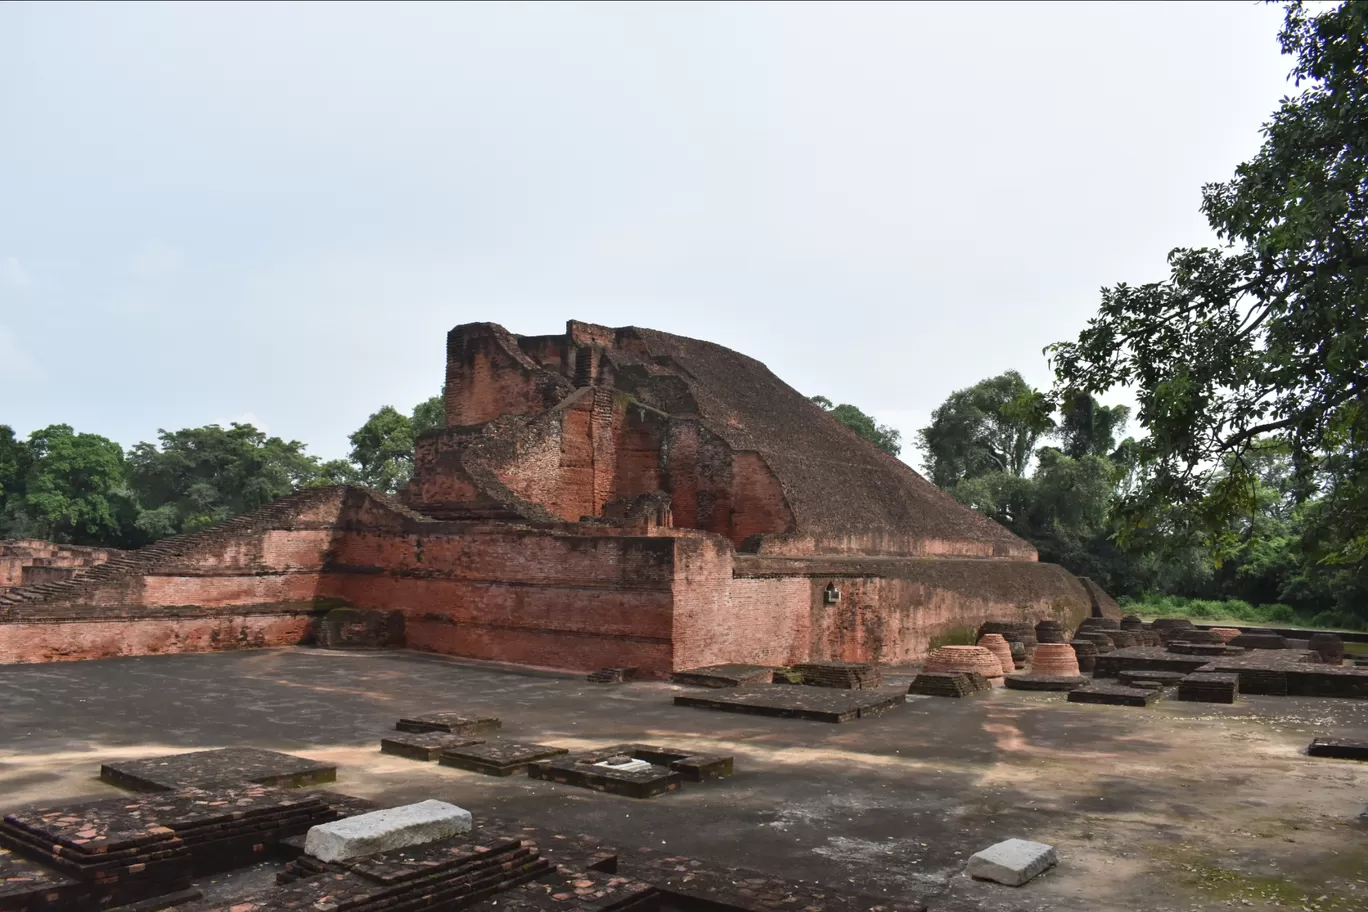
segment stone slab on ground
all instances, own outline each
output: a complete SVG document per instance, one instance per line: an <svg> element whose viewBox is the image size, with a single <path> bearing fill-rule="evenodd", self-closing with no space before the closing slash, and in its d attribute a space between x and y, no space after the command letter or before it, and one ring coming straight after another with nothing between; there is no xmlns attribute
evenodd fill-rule
<svg viewBox="0 0 1368 912"><path fill-rule="evenodd" d="M400 719L396 724L396 730L409 733L438 732L467 735L475 735L493 732L502 726L501 718L474 716L457 712L433 712Z"/></svg>
<svg viewBox="0 0 1368 912"><path fill-rule="evenodd" d="M375 811L315 826L308 831L305 842L306 853L322 861L335 862L428 843L469 832L472 824L472 815L463 808L441 801L429 800L423 802Z"/></svg>
<svg viewBox="0 0 1368 912"><path fill-rule="evenodd" d="M845 690L830 688L772 685L740 688L723 693L704 695L678 695L673 699L676 705L721 711L834 723L841 723L876 715L905 704L906 695L901 689L863 690Z"/></svg>
<svg viewBox="0 0 1368 912"><path fill-rule="evenodd" d="M1014 838L1000 842L970 856L965 872L974 879L989 880L1011 886L1021 886L1057 863L1058 859L1053 847L1046 844Z"/></svg>
<svg viewBox="0 0 1368 912"><path fill-rule="evenodd" d="M489 741L481 743L443 750L438 757L439 764L494 776L508 776L524 772L532 762L568 753L568 749L547 745L508 741Z"/></svg>
<svg viewBox="0 0 1368 912"><path fill-rule="evenodd" d="M1034 691L1069 691L1083 687L1090 683L1089 679L1081 676L1060 676L1025 674L1011 674L1004 677L1004 685L1010 689Z"/></svg>
<svg viewBox="0 0 1368 912"><path fill-rule="evenodd" d="M686 749L638 744L621 744L566 756L560 756L532 763L528 769L529 777L637 798L648 798L679 789L684 781L700 782L729 777L733 772L732 756L697 754Z"/></svg>
<svg viewBox="0 0 1368 912"><path fill-rule="evenodd" d="M699 686L715 688L732 687L750 684L767 684L773 682L774 668L769 666L742 664L720 664L675 672L670 678L673 683L690 686Z"/></svg>
<svg viewBox="0 0 1368 912"><path fill-rule="evenodd" d="M1368 740L1354 740L1338 738L1318 738L1313 739L1306 752L1309 756L1368 761Z"/></svg>
<svg viewBox="0 0 1368 912"><path fill-rule="evenodd" d="M188 788L212 788L236 786L246 783L280 787L297 787L335 781L336 766L285 753L249 747L233 747L127 761L112 761L101 766L100 778L110 784L136 791L167 791Z"/></svg>
<svg viewBox="0 0 1368 912"><path fill-rule="evenodd" d="M528 768L528 777L634 798L645 799L680 789L683 778L678 772L667 767L615 752L598 751L572 757L557 757L532 763Z"/></svg>
<svg viewBox="0 0 1368 912"><path fill-rule="evenodd" d="M1160 691L1136 687L1131 687L1095 681L1092 685L1071 691L1068 696L1068 702L1140 707L1144 707L1160 698Z"/></svg>
<svg viewBox="0 0 1368 912"><path fill-rule="evenodd" d="M382 739L380 745L381 752L425 762L435 761L443 750L484 743L484 739L475 739L462 735L445 732L425 732L421 733L407 733Z"/></svg>

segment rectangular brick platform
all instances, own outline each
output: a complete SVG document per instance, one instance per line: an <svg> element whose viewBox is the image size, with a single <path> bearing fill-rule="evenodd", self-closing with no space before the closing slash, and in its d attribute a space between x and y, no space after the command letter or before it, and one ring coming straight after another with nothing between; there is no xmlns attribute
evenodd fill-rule
<svg viewBox="0 0 1368 912"><path fill-rule="evenodd" d="M192 878L212 875L261 861L280 840L341 816L327 800L329 793L299 793L252 785L228 789L194 789L15 812L0 822L0 843L8 852L0 858L0 868L9 870L0 895L0 909L52 908L77 910L103 908L188 889ZM47 889L54 897L37 904L32 894L25 899L19 878L27 877L15 856L21 856L54 873L35 883L34 889Z"/></svg>
<svg viewBox="0 0 1368 912"><path fill-rule="evenodd" d="M1137 686L1144 682L1156 684L1162 687L1176 686L1185 675L1181 672L1144 670L1124 670L1119 673L1119 683L1124 686Z"/></svg>
<svg viewBox="0 0 1368 912"><path fill-rule="evenodd" d="M527 770L530 777L636 798L647 798L679 789L683 781L699 782L728 777L733 773L733 758L729 756L695 754L683 749L634 744L623 744L573 755L557 757L532 763Z"/></svg>
<svg viewBox="0 0 1368 912"><path fill-rule="evenodd" d="M671 675L671 681L676 684L717 688L773 683L774 669L769 666L738 664L722 664L675 672Z"/></svg>
<svg viewBox="0 0 1368 912"><path fill-rule="evenodd" d="M1235 674L1203 673L1195 673L1186 676L1179 681L1177 695L1179 700L1194 702L1206 702L1232 704L1237 700L1239 676Z"/></svg>
<svg viewBox="0 0 1368 912"><path fill-rule="evenodd" d="M237 747L102 764L99 778L110 784L137 791L164 791L188 788L213 788L240 785L246 783L282 787L294 787L332 782L337 777L335 766L279 752L247 747Z"/></svg>
<svg viewBox="0 0 1368 912"><path fill-rule="evenodd" d="M616 756L611 753L598 752L594 754L571 757L558 757L532 763L528 768L528 775L532 778L577 786L603 792L641 799L649 798L680 789L683 777L671 768L635 758Z"/></svg>
<svg viewBox="0 0 1368 912"><path fill-rule="evenodd" d="M1099 682L1087 687L1071 691L1068 696L1068 702L1138 707L1144 707L1160 698L1161 691Z"/></svg>
<svg viewBox="0 0 1368 912"><path fill-rule="evenodd" d="M457 733L431 732L404 734L382 739L380 748L382 752L425 762L435 761L443 750L485 743L484 739L473 739Z"/></svg>
<svg viewBox="0 0 1368 912"><path fill-rule="evenodd" d="M844 690L786 685L771 685L743 688L713 695L678 695L673 699L676 705L721 711L834 723L841 723L877 715L905 704L905 694L899 689L895 691L883 690L872 691Z"/></svg>
<svg viewBox="0 0 1368 912"><path fill-rule="evenodd" d="M881 673L876 666L865 663L841 662L823 662L798 664L793 666L793 671L800 675L804 685L847 689L873 690L882 685Z"/></svg>
<svg viewBox="0 0 1368 912"><path fill-rule="evenodd" d="M1127 647L1097 656L1094 668L1094 678L1115 678L1121 670L1138 670L1171 671L1189 675L1212 661L1211 657L1182 655L1169 652L1164 647Z"/></svg>
<svg viewBox="0 0 1368 912"><path fill-rule="evenodd" d="M1355 740L1336 738L1315 738L1307 748L1308 756L1368 761L1368 740Z"/></svg>
<svg viewBox="0 0 1368 912"><path fill-rule="evenodd" d="M501 720L496 717L487 717L471 716L455 712L434 712L401 719L396 723L396 730L409 733L440 732L465 735L474 735L492 733L501 727Z"/></svg>
<svg viewBox="0 0 1368 912"><path fill-rule="evenodd" d="M438 762L443 765L494 776L508 776L524 772L532 762L568 753L567 749L552 746L508 741L490 741L456 748L445 749L439 753Z"/></svg>
<svg viewBox="0 0 1368 912"><path fill-rule="evenodd" d="M963 698L990 691L992 686L983 675L972 672L920 672L909 686L908 694L917 695Z"/></svg>

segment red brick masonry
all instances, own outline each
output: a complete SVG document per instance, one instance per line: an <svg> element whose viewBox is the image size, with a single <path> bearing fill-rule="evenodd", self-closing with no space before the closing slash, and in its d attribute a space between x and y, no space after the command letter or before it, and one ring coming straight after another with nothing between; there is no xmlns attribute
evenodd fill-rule
<svg viewBox="0 0 1368 912"><path fill-rule="evenodd" d="M944 495L905 466L852 435L752 360L709 344L647 331L571 323L565 336L519 338L486 323L456 328L448 339L447 428L420 439L414 481L399 502L353 486L310 489L210 529L121 554L75 577L0 593L0 662L30 662L296 644L310 640L321 613L338 606L403 612L407 647L459 656L583 671L609 666L636 666L649 676L714 663L788 664L824 660L899 662L921 658L932 638L995 618L1058 618L1070 626L1093 611L1121 615L1104 592L1055 565L1038 563L1031 546Z"/></svg>

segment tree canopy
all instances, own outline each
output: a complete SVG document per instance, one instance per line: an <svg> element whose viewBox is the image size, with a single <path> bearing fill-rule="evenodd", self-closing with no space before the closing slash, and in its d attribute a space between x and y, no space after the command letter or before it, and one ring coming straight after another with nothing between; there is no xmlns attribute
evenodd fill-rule
<svg viewBox="0 0 1368 912"><path fill-rule="evenodd" d="M1147 433L1134 448L1144 479L1120 504L1128 534L1153 525L1162 514L1175 540L1185 532L1218 539L1237 514L1254 515L1260 494L1257 453L1271 445L1285 452L1301 499L1323 494L1314 514L1322 560L1363 567L1368 553L1368 198L1368 1L1351 0L1331 9L1288 3L1280 39L1283 51L1296 59L1291 74L1297 88L1264 125L1261 150L1228 180L1204 186L1201 207L1221 246L1172 250L1169 277L1161 282L1103 288L1100 310L1077 339L1050 347L1062 395L1088 394L1127 385L1137 397L1139 422Z"/></svg>
<svg viewBox="0 0 1368 912"><path fill-rule="evenodd" d="M949 488L964 480L995 472L1004 472L1019 477L1024 475L1040 439L1054 429L1053 408L1045 394L1030 387L1018 372L1010 370L953 393L932 414L931 424L918 433L924 456L923 466L932 482L943 488Z"/></svg>
<svg viewBox="0 0 1368 912"><path fill-rule="evenodd" d="M872 443L888 454L897 457L901 451L901 432L891 426L879 424L874 418L853 405L844 403L837 406L825 396L818 395L810 397L810 401L862 438Z"/></svg>
<svg viewBox="0 0 1368 912"><path fill-rule="evenodd" d="M148 540L196 530L266 504L318 479L319 464L304 452L304 444L269 436L249 424L233 423L228 429L215 425L173 431L159 430L160 446L142 442L131 449L128 456L129 480L139 499L135 529Z"/></svg>

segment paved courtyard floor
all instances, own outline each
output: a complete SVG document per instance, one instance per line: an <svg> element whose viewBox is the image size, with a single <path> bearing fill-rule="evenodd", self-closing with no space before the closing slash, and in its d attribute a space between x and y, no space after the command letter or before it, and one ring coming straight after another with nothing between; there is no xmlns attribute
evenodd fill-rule
<svg viewBox="0 0 1368 912"><path fill-rule="evenodd" d="M1087 910L1300 909L1349 912L1368 908L1368 763L1307 758L1303 749L1318 734L1368 738L1368 701L1246 697L1232 707L1164 700L1147 709L1067 704L1064 694L1005 691L963 700L918 698L880 717L837 725L674 707L671 697L687 689L663 683L596 685L574 678L483 667L409 652L380 653L285 649L0 667L0 810L120 794L97 779L101 761L237 745L277 749L339 764L335 790L392 804L431 798L561 831L593 834L624 848L647 847L896 898L921 898L933 910ZM635 740L736 756L736 777L647 800L628 799L521 777L502 779L381 754L377 746L398 718L429 709L501 716L503 737L579 749ZM1058 868L1020 889L970 881L960 872L970 853L1011 836L1052 843L1062 857Z"/></svg>

